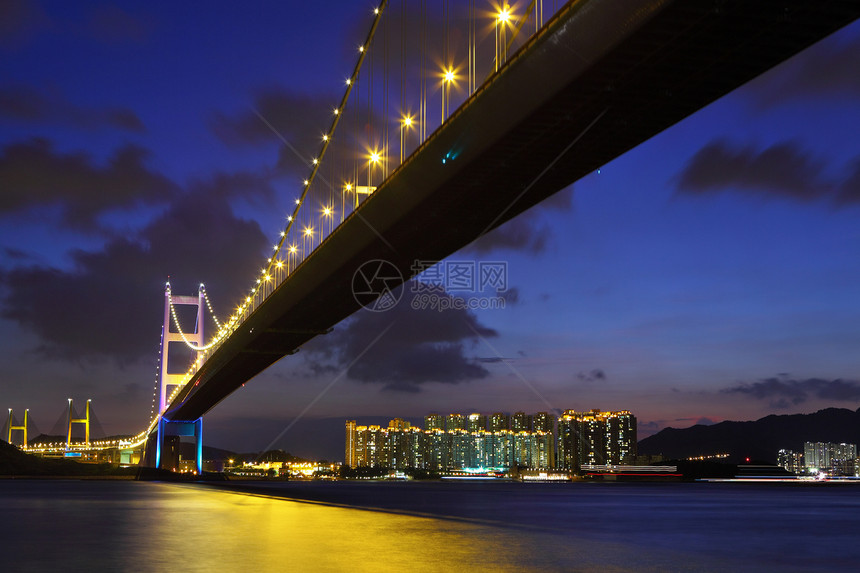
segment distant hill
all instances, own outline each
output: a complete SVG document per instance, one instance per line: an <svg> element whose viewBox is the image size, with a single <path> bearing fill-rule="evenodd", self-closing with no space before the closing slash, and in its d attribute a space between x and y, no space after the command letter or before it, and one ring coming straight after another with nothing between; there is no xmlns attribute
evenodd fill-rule
<svg viewBox="0 0 860 573"><path fill-rule="evenodd" d="M747 458L775 463L779 448L802 451L804 442L828 442L860 444L860 408L856 411L839 408L828 408L811 414L771 415L758 420L745 422L727 421L708 426L698 425L683 429L668 428L638 442L639 454L661 454L668 459L682 459L694 456L724 453L730 454L729 462L739 463Z"/></svg>

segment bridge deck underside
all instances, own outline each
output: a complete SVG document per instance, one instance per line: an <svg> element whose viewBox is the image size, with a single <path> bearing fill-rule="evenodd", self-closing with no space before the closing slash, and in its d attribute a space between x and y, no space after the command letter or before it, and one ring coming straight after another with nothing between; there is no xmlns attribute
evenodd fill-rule
<svg viewBox="0 0 860 573"><path fill-rule="evenodd" d="M808 46L860 17L860 2L846 0L602 1L572 2L496 74L301 265L209 359L168 410L168 419L197 419L254 375L359 309L351 290L352 275L365 260L384 259L396 264L407 279L415 260L441 260L494 228Z"/></svg>

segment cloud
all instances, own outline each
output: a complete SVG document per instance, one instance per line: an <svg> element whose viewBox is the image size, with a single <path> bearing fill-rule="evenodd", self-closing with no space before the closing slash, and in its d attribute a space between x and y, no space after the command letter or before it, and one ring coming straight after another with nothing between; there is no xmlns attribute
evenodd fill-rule
<svg viewBox="0 0 860 573"><path fill-rule="evenodd" d="M583 382L587 382L606 381L607 377L602 369L594 369L587 373L585 372L579 372L576 376L579 381Z"/></svg>
<svg viewBox="0 0 860 573"><path fill-rule="evenodd" d="M705 417L694 418L688 417L683 418L678 418L673 421L678 422L693 422L693 425L713 425L715 422L709 418Z"/></svg>
<svg viewBox="0 0 860 573"><path fill-rule="evenodd" d="M196 289L198 282L205 282L216 308L226 309L247 290L251 277L255 276L268 242L256 223L235 218L223 194L209 193L202 183L198 188L177 198L166 211L133 238L116 238L108 242L104 249L96 252L76 251L71 253L72 269L66 270L43 266L21 266L8 270L0 270L0 282L4 287L0 301L0 316L18 323L39 336L42 345L36 351L46 356L73 361L108 358L121 363L129 363L140 358L152 358L157 344L162 318L162 289L168 274L175 290Z"/></svg>
<svg viewBox="0 0 860 573"><path fill-rule="evenodd" d="M715 140L702 147L687 163L678 177L677 190L686 194L701 194L733 189L763 196L785 197L798 200L811 200L826 196L831 192L833 186L822 178L823 163L806 152L793 142L782 142L761 150L751 146L739 146L723 140Z"/></svg>
<svg viewBox="0 0 860 573"><path fill-rule="evenodd" d="M637 420L637 434L640 439L647 437L658 432L666 427L667 422L664 420L657 420L651 421Z"/></svg>
<svg viewBox="0 0 860 573"><path fill-rule="evenodd" d="M211 175L209 179L192 181L189 186L191 192L198 192L210 197L214 196L222 200L241 199L251 203L267 204L273 197L275 192L271 182L272 175L264 170L256 172L246 172L218 173Z"/></svg>
<svg viewBox="0 0 860 573"><path fill-rule="evenodd" d="M481 255L497 250L522 251L535 254L545 251L552 237L551 227L543 220L543 215L548 212L566 212L572 209L573 186L570 186L545 200L532 208L475 240L467 246L460 250L460 253L470 253Z"/></svg>
<svg viewBox="0 0 860 573"><path fill-rule="evenodd" d="M747 395L759 400L770 400L770 406L777 408L785 408L803 403L810 399L841 401L853 401L860 400L860 381L845 380L841 379L828 380L817 378L811 378L802 380L792 379L786 376L779 376L760 380L752 383L740 383L735 386L721 390L722 393Z"/></svg>
<svg viewBox="0 0 860 573"><path fill-rule="evenodd" d="M310 95L287 90L279 87L261 90L248 110L231 116L220 112L216 113L210 121L210 128L221 141L230 146L246 146L277 145L279 149L278 170L285 172L299 172L303 174L313 158L312 154L321 148L323 135L330 128L333 117L332 110L338 101L336 92L330 95L316 94Z"/></svg>
<svg viewBox="0 0 860 573"><path fill-rule="evenodd" d="M839 204L860 203L860 156L852 161L850 173L847 178L841 183L836 200Z"/></svg>
<svg viewBox="0 0 860 573"><path fill-rule="evenodd" d="M838 99L853 102L860 97L860 76L857 72L857 62L860 57L860 35L855 34L846 41L836 36L826 40L797 55L786 64L779 67L752 84L750 92L756 106L762 110L787 101L817 98Z"/></svg>
<svg viewBox="0 0 860 573"><path fill-rule="evenodd" d="M382 384L384 390L418 392L422 384L431 382L453 384L486 378L490 372L481 364L488 363L486 359L468 357L466 350L484 338L496 337L498 332L481 324L474 312L452 306L443 312L433 309L416 310L412 308L412 299L419 294L412 291L411 281L406 284L402 299L397 306L386 312L360 311L334 332L305 346L309 360L309 367L316 373L338 371L347 367L347 377L363 383ZM368 349L368 344L389 326L390 328L379 341ZM451 297L444 292L434 296Z"/></svg>
<svg viewBox="0 0 860 573"><path fill-rule="evenodd" d="M31 0L4 0L0 5L0 47L16 49L29 39L36 32L48 24L47 16L39 3Z"/></svg>
<svg viewBox="0 0 860 573"><path fill-rule="evenodd" d="M537 213L527 212L482 236L460 251L462 253L471 253L482 255L495 250L504 250L523 251L533 253L539 253L544 251L551 236L551 231L548 225L542 223Z"/></svg>
<svg viewBox="0 0 860 573"><path fill-rule="evenodd" d="M19 263L23 261L32 260L32 255L19 249L8 247L2 247L3 258L11 262Z"/></svg>
<svg viewBox="0 0 860 573"><path fill-rule="evenodd" d="M112 108L89 108L78 106L55 94L46 95L26 86L8 86L0 89L0 117L30 123L34 122L58 124L87 130L116 129L133 133L142 133L146 131L145 126L135 112L127 108L118 107Z"/></svg>
<svg viewBox="0 0 860 573"><path fill-rule="evenodd" d="M97 226L97 217L108 210L155 204L164 201L177 192L178 187L166 177L146 167L145 162L150 154L142 148L131 145L118 149L105 165L95 165L89 155L83 153L63 154L55 151L46 139L34 139L24 143L14 143L5 147L0 154L0 178L4 183L4 190L0 197L0 215L48 206L60 206L62 223L68 227L90 231Z"/></svg>

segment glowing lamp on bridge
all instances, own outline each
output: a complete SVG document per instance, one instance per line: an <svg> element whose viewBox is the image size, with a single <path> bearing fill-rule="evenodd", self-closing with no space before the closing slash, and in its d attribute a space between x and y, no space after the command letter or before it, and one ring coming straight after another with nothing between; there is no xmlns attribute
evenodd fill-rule
<svg viewBox="0 0 860 573"><path fill-rule="evenodd" d="M442 69L442 117L443 121L448 117L450 102L450 91L451 85L456 83L456 76L455 69L451 67L447 67Z"/></svg>
<svg viewBox="0 0 860 573"><path fill-rule="evenodd" d="M500 10L497 16L495 28L496 45L495 56L495 70L498 71L500 64L506 61L507 51L507 46L506 33L507 27L512 17L511 9L508 5L504 5Z"/></svg>
<svg viewBox="0 0 860 573"><path fill-rule="evenodd" d="M380 163L380 154L377 152L372 152L370 156L370 162L376 164Z"/></svg>
<svg viewBox="0 0 860 573"><path fill-rule="evenodd" d="M404 160L405 156L405 146L404 148L405 135L407 135L403 132L412 127L413 123L413 117L410 115L406 115L401 119L400 142L400 163L402 164Z"/></svg>

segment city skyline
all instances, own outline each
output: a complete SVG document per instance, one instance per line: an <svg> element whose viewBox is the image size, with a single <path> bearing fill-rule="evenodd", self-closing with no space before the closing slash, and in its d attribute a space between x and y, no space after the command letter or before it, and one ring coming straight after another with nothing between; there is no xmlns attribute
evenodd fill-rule
<svg viewBox="0 0 860 573"><path fill-rule="evenodd" d="M414 311L409 286L401 303L386 313L361 312L258 376L206 417L205 442L231 449L332 447L314 443L313 422L353 415L419 417L430 408L440 411L504 411L513 402L533 412L596 406L637 411L640 438L666 427L858 405L860 237L860 145L853 126L860 124L856 63L860 52L860 27L857 22L638 147L448 259L453 261L506 263L505 309ZM0 406L29 411L44 432L63 411L67 398L92 399L108 434L138 432L148 422L163 308L163 285L169 276L176 294L193 294L201 281L223 314L254 275L299 188L301 171L284 159L285 145L257 116L261 114L298 146L316 137L318 111L337 99L372 12L342 1L336 9L314 5L246 10L224 3L205 12L177 6L108 7L95 3L44 6L26 2L0 36L4 85L0 92L0 222L0 372ZM352 359L391 323L381 343L354 365ZM302 18L301 33L283 33L283 23Z"/></svg>
<svg viewBox="0 0 860 573"><path fill-rule="evenodd" d="M490 427L486 416L479 413L468 414L450 413L444 416L444 428L439 426L443 416L432 412L424 417L424 427L413 425L401 418L391 419L387 426L358 424L356 419L345 421L345 440L344 465L350 468L367 468L414 469L438 471L497 468L506 470L511 468L550 469L577 473L585 465L637 465L636 417L629 411L604 411L593 409L582 412L567 410L558 416L545 412L529 415L517 411L512 419L503 420L503 413L493 413Z"/></svg>

